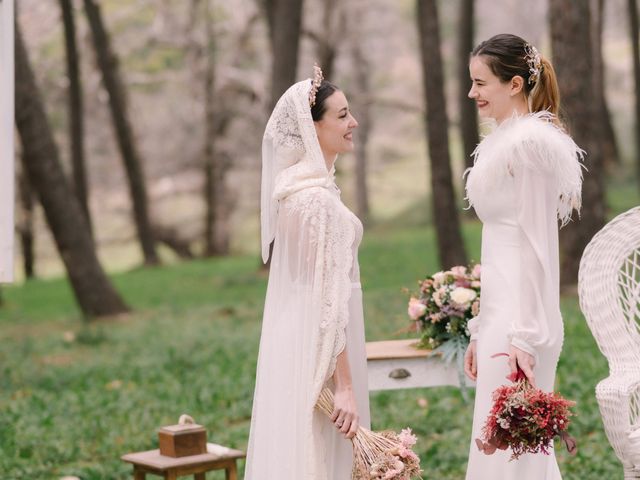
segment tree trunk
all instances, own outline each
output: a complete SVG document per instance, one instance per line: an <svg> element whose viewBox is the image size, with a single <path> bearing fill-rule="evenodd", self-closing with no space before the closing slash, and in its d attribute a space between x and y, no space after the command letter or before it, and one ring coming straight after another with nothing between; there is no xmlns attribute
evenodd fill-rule
<svg viewBox="0 0 640 480"><path fill-rule="evenodd" d="M102 74L104 84L109 96L109 104L119 146L126 171L133 208L134 219L146 266L159 263L149 217L147 197L144 175L141 160L134 141L132 129L128 118L126 96L118 67L118 61L111 47L109 37L104 25L99 6L92 0L84 0L85 9L92 34L98 64Z"/></svg>
<svg viewBox="0 0 640 480"><path fill-rule="evenodd" d="M69 137L71 148L71 159L74 189L85 215L91 233L92 235L92 225L90 211L88 203L88 186L84 156L83 104L79 57L76 41L76 33L72 0L60 0L64 28L65 46L69 87Z"/></svg>
<svg viewBox="0 0 640 480"><path fill-rule="evenodd" d="M16 122L23 149L24 167L30 183L37 192L60 255L66 268L72 288L81 309L87 318L124 313L129 310L111 284L98 261L86 221L79 203L70 186L60 163L58 153L31 67L18 25L16 24L15 36L16 98Z"/></svg>
<svg viewBox="0 0 640 480"><path fill-rule="evenodd" d="M18 185L18 190L20 202L20 219L17 226L21 242L23 262L24 274L27 280L35 278L35 262L34 239L34 230L33 226L34 220L34 201L32 189L29 183L26 172L22 171L19 176Z"/></svg>
<svg viewBox="0 0 640 480"><path fill-rule="evenodd" d="M563 0L551 0L549 13L554 65L556 69L563 105L562 109L566 114L565 122L576 143L588 152L586 156L582 198L583 208L580 220L570 223L561 232L561 243L564 255L561 264L561 282L563 286L574 285L576 281L580 258L586 245L597 231L603 226L605 221L604 200L603 165L597 103L586 99L594 99L593 70L593 58L590 34L590 15L589 2L567 2Z"/></svg>
<svg viewBox="0 0 640 480"><path fill-rule="evenodd" d="M275 17L276 11L276 4L278 0L262 0L260 3L264 12L265 17L267 21L267 26L269 38L269 42L272 52L274 51L275 39L275 25L276 21Z"/></svg>
<svg viewBox="0 0 640 480"><path fill-rule="evenodd" d="M426 103L426 125L431 171L432 202L433 216L435 223L440 263L444 270L456 265L466 265L467 259L461 233L452 178L449 149L448 122L444 91L443 65L440 48L440 38L436 0L417 0L417 14L423 75L423 87Z"/></svg>
<svg viewBox="0 0 640 480"><path fill-rule="evenodd" d="M636 169L638 187L640 190L640 35L639 30L640 28L638 10L636 0L628 0L629 21L630 33L630 38L632 45L635 100L635 147Z"/></svg>
<svg viewBox="0 0 640 480"><path fill-rule="evenodd" d="M215 110L215 38L213 30L213 20L210 14L209 0L205 0L205 23L204 74L205 132L204 147L204 171L205 175L204 196L206 204L205 233L205 256L220 256L229 254L229 237L227 201L225 187L225 180L227 165L223 158L216 150L216 139L218 134Z"/></svg>
<svg viewBox="0 0 640 480"><path fill-rule="evenodd" d="M467 96L471 86L469 71L469 58L474 46L474 0L462 0L460 10L459 25L460 37L459 35L458 68L459 90L458 95L460 128L463 145L464 157L465 161L464 164L466 168L473 167L473 161L472 154L479 142L477 111L474 102Z"/></svg>
<svg viewBox="0 0 640 480"><path fill-rule="evenodd" d="M270 111L274 108L281 95L295 82L297 69L299 43L301 30L303 0L267 0L266 4L272 48L271 98Z"/></svg>
<svg viewBox="0 0 640 480"><path fill-rule="evenodd" d="M605 68L602 49L602 39L604 20L604 0L592 0L592 7L591 12L593 13L591 33L592 37L593 53L593 76L595 100L598 109L597 118L600 125L600 133L602 136L602 150L603 162L605 166L619 163L619 158L617 142L606 97L605 78Z"/></svg>
<svg viewBox="0 0 640 480"><path fill-rule="evenodd" d="M344 16L340 5L337 0L323 0L323 11L322 34L317 37L317 58L325 76L328 80L333 81L333 74L338 44L340 37L340 33L344 31Z"/></svg>
<svg viewBox="0 0 640 480"><path fill-rule="evenodd" d="M355 89L357 93L354 97L354 107L359 125L355 132L356 145L355 154L355 179L356 201L356 212L361 221L366 224L370 214L369 197L367 183L367 168L368 160L367 149L372 122L370 109L371 95L371 89L370 82L371 68L362 47L362 40L358 34L353 37L352 55L355 81Z"/></svg>
<svg viewBox="0 0 640 480"><path fill-rule="evenodd" d="M277 102L284 92L296 81L298 53L302 21L303 0L263 0L262 4L267 19L272 58L271 81L271 91L269 107L269 114L274 108ZM273 242L271 242L269 260L264 267L269 268Z"/></svg>

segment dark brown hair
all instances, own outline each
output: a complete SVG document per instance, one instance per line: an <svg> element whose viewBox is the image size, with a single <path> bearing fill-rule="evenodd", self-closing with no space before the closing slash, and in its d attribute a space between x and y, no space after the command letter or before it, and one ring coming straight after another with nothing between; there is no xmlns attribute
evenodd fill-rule
<svg viewBox="0 0 640 480"><path fill-rule="evenodd" d="M471 56L483 56L492 73L498 77L502 82L509 82L514 76L521 76L524 80L523 89L526 97L530 100L531 109L533 112L548 111L557 117L560 109L560 94L555 72L551 63L541 55L541 71L537 80L530 82L531 72L526 58L528 42L518 36L510 34L499 34L479 44L473 51Z"/></svg>
<svg viewBox="0 0 640 480"><path fill-rule="evenodd" d="M315 104L311 108L311 112L313 121L317 121L321 120L323 116L326 111L327 107L325 103L326 99L331 96L334 92L339 90L337 86L326 80L323 80L316 94L315 100Z"/></svg>

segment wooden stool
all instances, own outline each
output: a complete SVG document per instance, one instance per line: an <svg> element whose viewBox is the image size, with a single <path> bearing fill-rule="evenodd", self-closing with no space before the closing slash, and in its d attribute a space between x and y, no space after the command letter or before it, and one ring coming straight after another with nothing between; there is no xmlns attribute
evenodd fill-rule
<svg viewBox="0 0 640 480"><path fill-rule="evenodd" d="M205 480L205 472L224 469L226 480L238 480L236 460L247 456L244 452L209 443L208 448L208 453L177 458L160 455L159 449L142 452L132 453L121 456L122 460L133 465L134 480L145 480L147 473L161 476L166 480L175 480L178 476L193 475L195 480Z"/></svg>

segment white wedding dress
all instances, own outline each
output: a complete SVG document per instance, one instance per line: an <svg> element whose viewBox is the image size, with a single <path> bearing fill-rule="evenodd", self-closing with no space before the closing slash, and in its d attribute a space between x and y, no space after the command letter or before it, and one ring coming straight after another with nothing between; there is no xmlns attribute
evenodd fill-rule
<svg viewBox="0 0 640 480"><path fill-rule="evenodd" d="M498 126L481 142L475 153L475 161L467 180L467 197L483 224L481 261L482 267L481 279L482 283L480 314L469 323L473 339L477 340L478 371L471 444L466 480L556 480L561 478L555 455L527 454L510 462L511 450L498 451L488 456L478 450L474 439L482 437L482 430L492 404L492 391L509 382L505 377L510 373L506 357L491 358L495 353L506 352L513 345L534 355L537 362L534 370L537 386L545 391L553 391L556 366L563 344L563 325L559 304L558 219L567 222L573 209L579 208L581 183L580 150L567 134L551 123L549 113L538 113L509 119Z"/></svg>
<svg viewBox="0 0 640 480"><path fill-rule="evenodd" d="M362 224L342 202L332 172L328 172L319 145L310 111L308 98L311 81L307 80L293 85L278 102L267 125L263 142L262 202L261 209L263 259L269 258L269 243L274 242L264 311L245 475L245 480L349 480L352 472L352 445L315 406L322 388L331 388L337 357L346 348L349 360L352 385L362 426L370 426L363 311L357 255L362 235Z"/></svg>

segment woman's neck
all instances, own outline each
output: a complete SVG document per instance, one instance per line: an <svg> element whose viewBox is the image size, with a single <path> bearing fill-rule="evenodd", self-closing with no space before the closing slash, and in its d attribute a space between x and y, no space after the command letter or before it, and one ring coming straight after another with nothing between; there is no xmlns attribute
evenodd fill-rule
<svg viewBox="0 0 640 480"><path fill-rule="evenodd" d="M529 105L527 99L524 97L522 97L521 101L514 102L514 104L510 114L506 115L500 119L496 119L497 123L500 124L506 120L513 117L514 115L521 116L525 115L529 113Z"/></svg>
<svg viewBox="0 0 640 480"><path fill-rule="evenodd" d="M330 154L323 152L323 154L325 161L326 167L328 172L332 172L331 171L335 164L335 162L337 158L337 154Z"/></svg>

